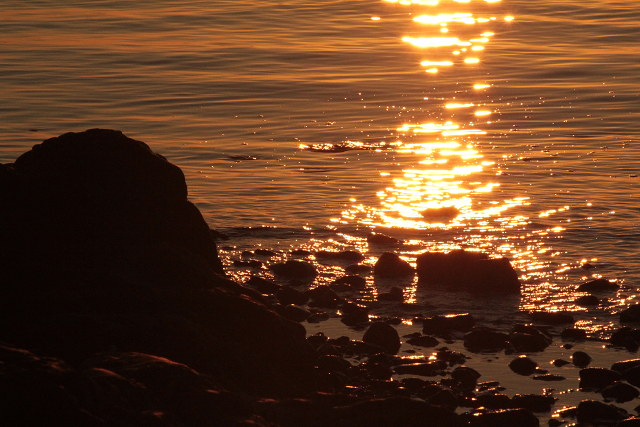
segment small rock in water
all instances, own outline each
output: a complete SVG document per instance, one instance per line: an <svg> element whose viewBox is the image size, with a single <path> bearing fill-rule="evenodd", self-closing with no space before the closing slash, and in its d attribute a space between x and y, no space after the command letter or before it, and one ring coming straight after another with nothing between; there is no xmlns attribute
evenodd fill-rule
<svg viewBox="0 0 640 427"><path fill-rule="evenodd" d="M640 367L633 367L628 369L623 372L622 373L623 378L630 384L631 384L637 387L640 387Z"/></svg>
<svg viewBox="0 0 640 427"><path fill-rule="evenodd" d="M630 401L640 396L640 391L636 388L631 385L621 382L617 382L613 384L604 388L601 392L602 396L607 399L614 399L618 403L622 403Z"/></svg>
<svg viewBox="0 0 640 427"><path fill-rule="evenodd" d="M384 322L374 322L367 330L364 334L362 340L363 342L378 345L383 348L388 352L392 354L396 354L400 348L401 345L399 336L396 329Z"/></svg>
<svg viewBox="0 0 640 427"><path fill-rule="evenodd" d="M581 368L585 368L591 363L592 359L587 353L580 351L575 351L572 356L572 360L574 365Z"/></svg>
<svg viewBox="0 0 640 427"><path fill-rule="evenodd" d="M251 276L244 284L255 287L260 293L265 294L275 294L279 290L281 286L269 280L259 277L255 276Z"/></svg>
<svg viewBox="0 0 640 427"><path fill-rule="evenodd" d="M560 337L564 340L584 341L587 338L586 331L582 329L570 328L565 328L561 333Z"/></svg>
<svg viewBox="0 0 640 427"><path fill-rule="evenodd" d="M278 290L276 294L276 298L284 305L294 304L295 305L303 305L309 303L309 297L305 294L294 289L290 287L283 286Z"/></svg>
<svg viewBox="0 0 640 427"><path fill-rule="evenodd" d="M569 323L574 323L574 318L570 314L562 312L532 312L531 315L533 321L545 324L554 325Z"/></svg>
<svg viewBox="0 0 640 427"><path fill-rule="evenodd" d="M310 264L300 261L293 260L289 260L284 263L278 263L270 266L270 268L274 273L274 274L289 278L306 278L313 277L317 276L317 272L314 266Z"/></svg>
<svg viewBox="0 0 640 427"><path fill-rule="evenodd" d="M636 323L640 322L640 304L636 304L631 306L620 313L620 323Z"/></svg>
<svg viewBox="0 0 640 427"><path fill-rule="evenodd" d="M332 289L337 290L341 290L346 287L347 288L364 289L366 286L366 279L359 276L345 276L335 280L329 285Z"/></svg>
<svg viewBox="0 0 640 427"><path fill-rule="evenodd" d="M619 288L619 285L606 279L601 278L588 282L584 283L578 286L577 291L580 292L594 292L615 290Z"/></svg>
<svg viewBox="0 0 640 427"><path fill-rule="evenodd" d="M516 408L521 408L526 409L533 412L550 412L552 406L557 399L551 396L531 394L524 395L516 394L511 400L511 407Z"/></svg>
<svg viewBox="0 0 640 427"><path fill-rule="evenodd" d="M600 302L599 298L593 295L585 295L587 296L582 296L578 298L575 300L575 304L579 306L597 306Z"/></svg>
<svg viewBox="0 0 640 427"><path fill-rule="evenodd" d="M308 319L312 315L309 311L301 307L293 305L287 305L278 310L277 310L279 314L288 319L292 320L296 322L301 322Z"/></svg>
<svg viewBox="0 0 640 427"><path fill-rule="evenodd" d="M485 327L474 327L472 331L466 334L464 340L464 346L471 351L498 351L504 349L509 336L506 334L495 331Z"/></svg>
<svg viewBox="0 0 640 427"><path fill-rule="evenodd" d="M479 293L495 293L520 294L520 284L517 273L507 258L495 259L490 259L488 254L484 253L461 250L454 250L448 253L426 252L417 257L417 270L419 283L427 285L443 285L452 290L464 290Z"/></svg>
<svg viewBox="0 0 640 427"><path fill-rule="evenodd" d="M273 251L264 249L257 249L253 252L257 255L268 257L272 257L277 255L277 253Z"/></svg>
<svg viewBox="0 0 640 427"><path fill-rule="evenodd" d="M626 418L628 415L625 411L613 405L609 405L601 402L589 400L584 400L577 406L577 419L578 423L588 423L594 425L609 424L613 424Z"/></svg>
<svg viewBox="0 0 640 427"><path fill-rule="evenodd" d="M509 363L509 368L514 372L520 375L528 376L534 373L538 367L538 363L534 361L528 357L524 356L519 357L514 359Z"/></svg>
<svg viewBox="0 0 640 427"><path fill-rule="evenodd" d="M468 312L463 314L439 315L429 318L423 320L423 333L433 335L443 336L448 334L453 331L468 332L475 326L475 320Z"/></svg>
<svg viewBox="0 0 640 427"><path fill-rule="evenodd" d="M424 336L414 337L406 341L410 344L421 347L433 347L438 345L439 344L438 340L434 338L427 335L428 336Z"/></svg>
<svg viewBox="0 0 640 427"><path fill-rule="evenodd" d="M635 367L640 366L640 359L633 359L631 360L619 361L612 364L611 369L619 372L622 373L627 370Z"/></svg>
<svg viewBox="0 0 640 427"><path fill-rule="evenodd" d="M355 265L350 265L346 267L345 266L345 271L349 274L353 274L368 273L371 271L371 267L369 265L361 264L353 264Z"/></svg>
<svg viewBox="0 0 640 427"><path fill-rule="evenodd" d="M482 376L479 372L472 368L462 366L454 369L451 373L451 377L455 380L459 382L462 387L470 390L475 389L478 379Z"/></svg>
<svg viewBox="0 0 640 427"><path fill-rule="evenodd" d="M539 420L533 413L525 409L504 409L506 410L490 411L482 413L473 414L473 420L479 423L479 425L490 427L515 426L520 427L539 427Z"/></svg>
<svg viewBox="0 0 640 427"><path fill-rule="evenodd" d="M615 346L624 347L628 350L634 352L638 350L640 341L640 330L631 328L627 326L620 328L612 333L610 339L610 343Z"/></svg>
<svg viewBox="0 0 640 427"><path fill-rule="evenodd" d="M396 246L401 242L397 239L383 234L372 233L367 237L367 241L369 244L385 246Z"/></svg>
<svg viewBox="0 0 640 427"><path fill-rule="evenodd" d="M622 379L622 375L618 372L603 368L594 368L586 368L581 370L579 374L580 376L580 380L579 387L582 389L596 389L600 390Z"/></svg>
<svg viewBox="0 0 640 427"><path fill-rule="evenodd" d="M384 293L380 293L378 296L378 300L383 301L389 301L402 302L404 299L403 294L403 290L397 287L392 287L389 291L389 292Z"/></svg>
<svg viewBox="0 0 640 427"><path fill-rule="evenodd" d="M364 256L359 252L350 250L337 252L331 251L323 250L316 253L316 260L324 262L328 261L339 262L345 262L356 263L360 262L364 260Z"/></svg>
<svg viewBox="0 0 640 427"><path fill-rule="evenodd" d="M396 253L386 252L380 256L374 267L374 274L381 277L390 278L412 275L415 273L414 268L407 262L401 259Z"/></svg>
<svg viewBox="0 0 640 427"><path fill-rule="evenodd" d="M548 382L561 381L566 380L566 377L560 375L552 374L546 374L542 375L537 375L531 378L534 380L544 381Z"/></svg>
<svg viewBox="0 0 640 427"><path fill-rule="evenodd" d="M559 367L565 366L570 364L572 363L568 361L563 359L556 359L552 362L554 366Z"/></svg>

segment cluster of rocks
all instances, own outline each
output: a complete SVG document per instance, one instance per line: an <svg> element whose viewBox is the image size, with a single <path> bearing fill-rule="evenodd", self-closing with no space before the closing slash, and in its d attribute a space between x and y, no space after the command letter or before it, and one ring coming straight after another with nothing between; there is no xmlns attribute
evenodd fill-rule
<svg viewBox="0 0 640 427"><path fill-rule="evenodd" d="M7 425L100 426L262 426L267 427L392 426L538 426L537 412L548 412L556 399L547 395L519 395L509 398L496 381L479 382L480 373L464 365L468 357L441 344L460 337L469 351L497 351L513 354L543 351L553 339L546 328L519 324L506 333L481 327L470 314L424 317L422 331L401 338L390 322L370 322L367 308L339 296L342 291L365 288L366 281L356 274L371 268L360 263L363 255L353 251L314 253L319 262L344 264L349 275L305 291L297 289L318 275L312 264L293 259L269 265L279 283L254 276L242 285L226 278L214 239L223 236L209 229L197 208L189 201L183 172L146 146L115 131L95 129L48 139L0 170L0 422ZM469 251L454 251L449 254L426 253L417 257L417 270L391 251L382 255L372 270L380 278L396 278L417 275L421 284L482 292L519 293L518 277L508 261ZM640 361L620 362L609 369L591 368L585 356L574 355L573 364L581 367L581 386L621 403L638 395ZM362 339L330 338L321 333L307 337L301 321L318 322L327 318L326 309L340 310L345 325L364 325ZM633 423L628 415L614 406L586 401L566 413L581 422ZM614 333L612 344L630 348L640 342L640 332L627 326ZM433 359L397 356L403 340L417 347L434 347ZM512 369L522 375L544 374L534 361L516 357ZM258 249L237 262L239 267L262 268L261 262L249 258L275 256L273 251ZM369 244L389 247L402 243L386 236L371 235ZM402 302L402 290L394 287L378 299ZM568 327L562 337L581 340L580 333ZM569 320L540 314L539 319L560 324Z"/></svg>

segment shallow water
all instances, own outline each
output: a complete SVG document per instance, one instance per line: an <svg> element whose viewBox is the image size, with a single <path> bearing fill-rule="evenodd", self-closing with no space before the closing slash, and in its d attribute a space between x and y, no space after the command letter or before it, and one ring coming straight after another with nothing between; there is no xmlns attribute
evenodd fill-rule
<svg viewBox="0 0 640 427"><path fill-rule="evenodd" d="M580 326L598 335L615 326L618 311L636 302L640 284L638 216L640 108L638 68L640 60L640 9L626 1L440 1L436 6L427 1L158 1L144 5L134 2L102 1L87 2L5 1L0 4L0 130L0 162L10 162L35 143L62 133L95 127L114 128L146 143L184 170L192 199L211 226L232 236L221 251L228 266L243 250L262 246L282 253L265 264L287 258L289 249L354 248L366 254L370 265L386 248L368 247L365 237L374 230L406 241L399 250L409 261L422 251L465 247L509 257L520 272L524 295L499 301L418 288L415 282L401 283L410 310L374 301L377 293L397 284L369 279L369 290L358 298L373 303L376 316L402 316L470 311L493 325L523 319L532 310L574 310ZM598 308L577 307L575 285L594 277L617 279L623 287L617 294L606 295ZM322 265L318 284L344 274L342 267ZM256 271L238 270L233 273L241 278ZM587 262L597 267L589 271L579 267Z"/></svg>

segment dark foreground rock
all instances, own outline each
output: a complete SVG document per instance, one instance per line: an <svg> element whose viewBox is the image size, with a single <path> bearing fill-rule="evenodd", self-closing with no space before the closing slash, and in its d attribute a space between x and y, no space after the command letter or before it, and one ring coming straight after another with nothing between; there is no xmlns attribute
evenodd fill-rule
<svg viewBox="0 0 640 427"><path fill-rule="evenodd" d="M284 318L266 306L259 294L225 278L209 228L196 207L187 200L187 188L182 172L143 143L126 137L121 132L95 129L83 133L62 135L35 146L11 164L0 167L0 340L43 358L55 358L51 366L68 366L72 376L79 375L85 365L99 354L114 355L141 353L204 375L221 389L261 396L295 396L314 390L316 352L306 343L304 327ZM20 361L9 354L2 367L5 376L21 370ZM104 381L122 382L122 374L104 367L115 375L104 373ZM19 382L4 383L3 396L11 395ZM62 408L75 399L60 396L51 399ZM125 367L137 364L131 357L115 356ZM47 389L46 381L35 378L30 385ZM146 420L125 425L147 425ZM184 425L171 421L161 425ZM32 368L24 368L28 378ZM99 402L104 395L94 395Z"/></svg>
<svg viewBox="0 0 640 427"><path fill-rule="evenodd" d="M458 290L464 290L481 293L501 293L516 294L520 293L520 283L517 274L507 258L495 259L490 259L486 253L470 252L462 250L455 250L448 253L425 252L417 257L417 272L420 283L427 285L444 285L451 289Z"/></svg>

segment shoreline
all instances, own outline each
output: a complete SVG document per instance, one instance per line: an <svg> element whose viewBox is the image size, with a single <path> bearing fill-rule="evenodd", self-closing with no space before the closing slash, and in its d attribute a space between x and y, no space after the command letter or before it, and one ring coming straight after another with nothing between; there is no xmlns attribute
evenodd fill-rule
<svg viewBox="0 0 640 427"><path fill-rule="evenodd" d="M521 321L528 314L500 320L503 333L456 309L446 318L415 317L412 326L390 306L403 311L402 280L435 272L438 265L416 269L389 250L372 266L363 266L364 255L356 251L314 253L331 264L349 263L344 269L336 269L330 285L311 287L319 271L310 263L291 260L270 265L277 282L257 278L247 284L227 278L211 229L188 198L184 173L144 144L113 130L93 129L46 140L10 164L0 166L0 274L3 279L0 314L0 417L20 422L16 425L113 426L132 425L198 427L212 424L234 427L333 427L340 426L419 427L429 420L434 427L448 426L491 427L504 425L537 426L548 411L538 416L539 405L552 406L553 392L515 397L525 391L518 375L503 368L521 353L537 359L538 367L527 374L546 375L548 358L557 354L560 333L575 322L565 316L556 327ZM514 272L508 261L460 252L465 263L443 270L447 286L489 286L504 284L503 291L514 293ZM582 348L593 354L595 370L581 362L579 386L604 392L612 387L621 400L640 391L626 382L636 383L632 367L620 372L608 369L603 355L586 340L565 351ZM579 422L613 425L632 416L616 407L601 404L600 394L591 394L573 411ZM389 286L372 297L391 302L382 316L356 299L371 271ZM630 328L615 342L637 350L640 331ZM260 246L239 263L243 269L254 254L272 258L276 253ZM504 303L504 294L494 294L482 301ZM564 368L570 375L565 381L575 385L577 369ZM448 292L451 305L461 295ZM302 259L312 253L300 251Z"/></svg>

